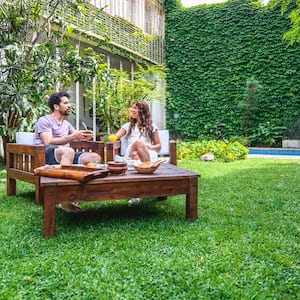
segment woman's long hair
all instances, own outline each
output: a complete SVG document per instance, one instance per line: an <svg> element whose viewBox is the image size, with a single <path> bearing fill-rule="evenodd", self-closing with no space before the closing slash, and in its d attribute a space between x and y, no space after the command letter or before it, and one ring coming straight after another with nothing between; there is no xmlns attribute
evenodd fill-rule
<svg viewBox="0 0 300 300"><path fill-rule="evenodd" d="M131 118L129 128L127 135L127 136L131 136L130 135L134 126L137 126L141 134L145 136L145 137L149 137L152 142L153 138L153 133L152 118L150 112L149 106L146 102L142 101L137 101L133 104L138 108L138 115L139 115L138 119Z"/></svg>

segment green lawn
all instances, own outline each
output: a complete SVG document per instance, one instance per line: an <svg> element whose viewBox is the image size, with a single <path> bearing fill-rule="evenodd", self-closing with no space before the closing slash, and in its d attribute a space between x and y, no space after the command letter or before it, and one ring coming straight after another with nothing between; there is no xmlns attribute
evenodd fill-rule
<svg viewBox="0 0 300 300"><path fill-rule="evenodd" d="M6 180L0 180L0 299L170 299L300 299L299 240L300 160L260 159L249 159L231 163L188 161L180 162L178 166L198 172L203 176L199 181L199 218L195 221L185 221L185 196L171 197L165 202L147 202L136 207L128 207L126 201L96 202L86 204L87 211L79 214L70 214L57 210L57 237L48 239L43 238L43 215L42 208L34 204L33 185L18 182L19 191L16 197L6 197ZM5 178L5 172L1 171L0 177Z"/></svg>

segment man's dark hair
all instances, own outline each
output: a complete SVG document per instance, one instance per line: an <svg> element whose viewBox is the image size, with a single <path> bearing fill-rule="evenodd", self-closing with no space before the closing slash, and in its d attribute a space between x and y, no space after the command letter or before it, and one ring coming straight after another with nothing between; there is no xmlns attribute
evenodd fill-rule
<svg viewBox="0 0 300 300"><path fill-rule="evenodd" d="M59 105L61 101L61 98L65 96L66 97L69 99L70 99L70 95L66 92L55 92L57 93L53 93L50 97L48 101L48 105L53 112L54 110L54 106L55 104Z"/></svg>

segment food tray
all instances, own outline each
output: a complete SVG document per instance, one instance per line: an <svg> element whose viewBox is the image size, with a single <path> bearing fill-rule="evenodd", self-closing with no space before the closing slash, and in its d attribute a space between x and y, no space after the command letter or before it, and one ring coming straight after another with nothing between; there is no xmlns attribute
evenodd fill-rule
<svg viewBox="0 0 300 300"><path fill-rule="evenodd" d="M34 169L34 174L41 176L58 178L67 179L72 179L77 180L81 182L86 182L92 179L105 177L109 174L109 170L102 168L81 166L77 165L47 165Z"/></svg>

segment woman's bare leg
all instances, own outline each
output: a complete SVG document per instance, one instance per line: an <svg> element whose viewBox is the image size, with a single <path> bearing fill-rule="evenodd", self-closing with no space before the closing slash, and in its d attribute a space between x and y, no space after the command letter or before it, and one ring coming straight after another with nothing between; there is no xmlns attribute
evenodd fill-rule
<svg viewBox="0 0 300 300"><path fill-rule="evenodd" d="M143 162L150 161L150 156L148 151L145 145L142 141L138 140L132 144L131 150L129 154L129 156L133 159L139 159Z"/></svg>

